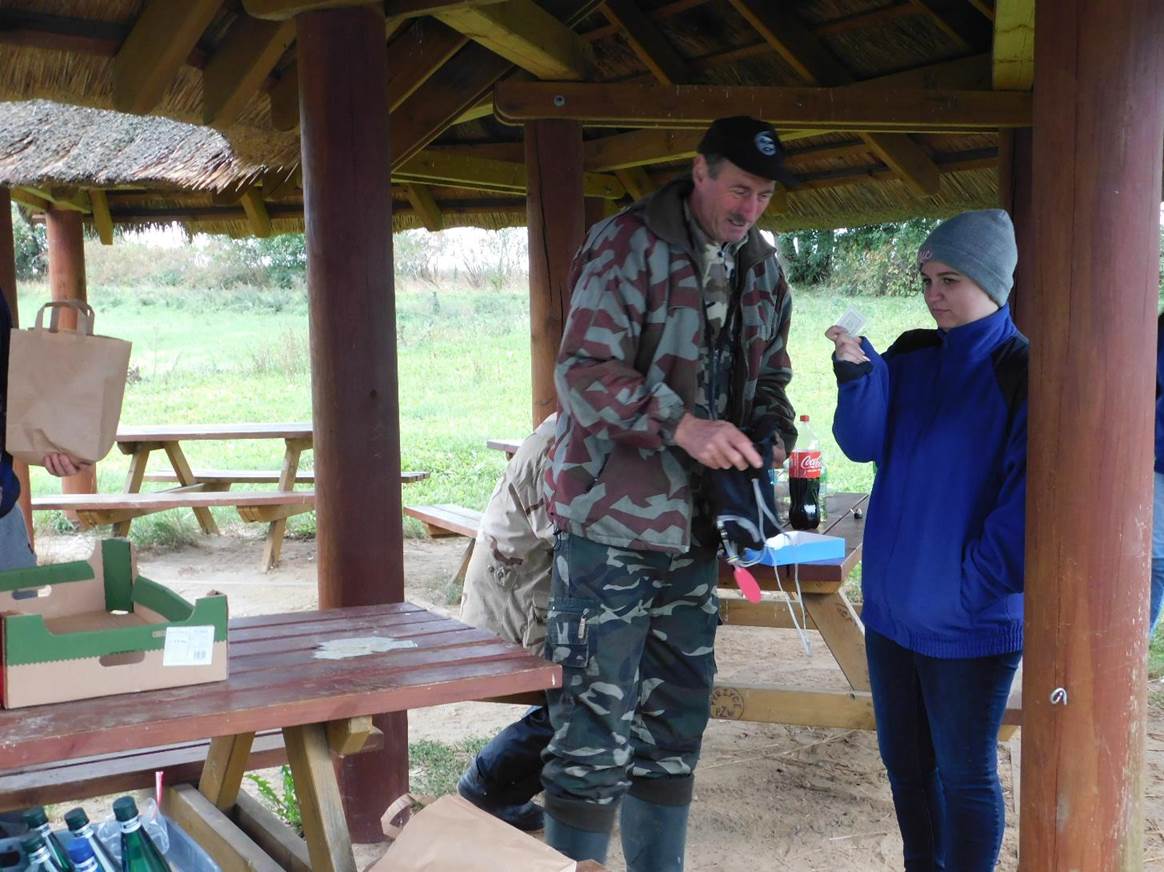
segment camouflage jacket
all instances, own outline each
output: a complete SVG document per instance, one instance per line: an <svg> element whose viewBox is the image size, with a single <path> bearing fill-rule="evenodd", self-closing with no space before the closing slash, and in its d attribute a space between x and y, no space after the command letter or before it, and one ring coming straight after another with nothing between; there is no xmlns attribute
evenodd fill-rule
<svg viewBox="0 0 1164 872"><path fill-rule="evenodd" d="M470 625L488 630L509 641L522 645L535 654L541 655L545 637L554 539L554 530L546 509L541 486L547 463L547 454L555 432L556 421L551 414L521 445L507 466L486 507L466 572L461 613L462 620Z"/></svg>
<svg viewBox="0 0 1164 872"><path fill-rule="evenodd" d="M684 413L694 409L704 322L700 273L684 218L683 201L691 189L690 179L679 180L592 228L572 264L569 283L574 292L554 375L561 413L546 481L550 513L559 529L608 545L678 553L690 548L693 502L691 475L695 462L672 441L675 428ZM732 404L727 417L754 435L777 431L788 450L796 442L792 408L785 393L792 371L786 348L792 299L773 250L753 227L737 256L735 277L740 296L741 334L734 358Z"/></svg>

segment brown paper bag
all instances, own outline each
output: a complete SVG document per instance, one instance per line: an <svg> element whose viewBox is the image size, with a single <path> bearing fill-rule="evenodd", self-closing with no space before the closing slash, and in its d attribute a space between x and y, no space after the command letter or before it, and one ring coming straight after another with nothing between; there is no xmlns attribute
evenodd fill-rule
<svg viewBox="0 0 1164 872"><path fill-rule="evenodd" d="M34 328L11 331L8 374L8 400L6 420L6 448L15 458L39 466L47 452L61 452L85 462L95 462L106 456L114 441L122 407L131 346L127 341L93 334L93 310L78 300L48 303L38 312ZM58 314L63 307L77 310L77 332L58 330ZM43 327L44 310L51 310L50 325Z"/></svg>
<svg viewBox="0 0 1164 872"><path fill-rule="evenodd" d="M457 795L445 795L414 815L403 828L384 856L365 872L528 872L575 872L575 862L534 838L484 812Z"/></svg>

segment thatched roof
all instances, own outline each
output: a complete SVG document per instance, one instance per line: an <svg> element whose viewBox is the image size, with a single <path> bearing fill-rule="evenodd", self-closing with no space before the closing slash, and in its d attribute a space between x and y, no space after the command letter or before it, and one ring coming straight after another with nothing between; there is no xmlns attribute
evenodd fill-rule
<svg viewBox="0 0 1164 872"><path fill-rule="evenodd" d="M14 109L15 131L0 117L0 183L105 188L114 222L139 225L182 219L203 230L241 234L271 227L275 232L302 229L302 193L298 184L295 85L294 28L249 19L244 0L191 3L209 10L182 64L159 73L157 97L135 97L168 121L150 122L88 110L60 117L44 102ZM990 0L793 0L779 5L753 0L535 0L574 31L588 61L587 82L655 82L659 59L617 19L619 5L638 12L663 45L674 82L720 86L790 86L860 82L884 87L990 89L993 9ZM891 162L867 134L823 131L789 136L790 161L803 182L770 210L763 223L773 228L844 225L946 213L996 203L998 136L994 131L893 135L912 160ZM119 53L148 22L151 5L135 0L8 0L0 10L0 100L43 98L106 110L126 99L114 86ZM395 132L393 146L421 159L452 158L459 165L416 173L400 162L393 168L394 226L399 229L427 224L497 226L524 223L521 127L498 122L487 105L464 104L458 123L418 133L403 146ZM476 45L456 31L464 22L450 15L393 21L387 29L391 93L395 87L390 129L409 130L419 106L455 98L435 74L458 70L456 81L471 79ZM215 115L213 63L243 31L253 37L256 27L266 28L265 64L237 89L235 108L214 121L221 134L189 125ZM691 144L626 166L587 166L626 199L686 170ZM641 129L635 125L583 122L587 149ZM778 15L790 28L780 41L756 22L754 15ZM439 43L448 47L433 60L430 49ZM511 68L519 80L531 74Z"/></svg>

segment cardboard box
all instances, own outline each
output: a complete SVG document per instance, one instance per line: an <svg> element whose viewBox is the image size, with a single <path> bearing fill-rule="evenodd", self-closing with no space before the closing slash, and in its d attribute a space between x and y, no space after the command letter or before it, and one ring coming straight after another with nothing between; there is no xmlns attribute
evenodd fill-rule
<svg viewBox="0 0 1164 872"><path fill-rule="evenodd" d="M89 560L0 573L0 699L5 709L223 680L227 677L227 600L221 595L202 597L192 605L171 590L137 574L134 554L127 539L111 539L100 542Z"/></svg>
<svg viewBox="0 0 1164 872"><path fill-rule="evenodd" d="M774 566L841 560L845 557L845 539L838 537L795 530L782 533L768 539L762 556L754 552L749 552L748 559L759 558L758 562Z"/></svg>

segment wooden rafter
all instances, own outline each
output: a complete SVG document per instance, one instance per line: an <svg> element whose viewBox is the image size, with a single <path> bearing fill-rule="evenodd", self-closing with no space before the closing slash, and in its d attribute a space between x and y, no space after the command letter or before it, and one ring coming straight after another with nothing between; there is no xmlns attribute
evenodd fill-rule
<svg viewBox="0 0 1164 872"><path fill-rule="evenodd" d="M880 26L903 17L919 14L920 10L909 0L900 0L897 3L866 12L854 14L820 24L813 28L816 35L826 35L853 32Z"/></svg>
<svg viewBox="0 0 1164 872"><path fill-rule="evenodd" d="M293 20L274 22L241 16L226 36L220 48L209 60L203 73L203 123L215 126L224 126L236 120L247 102L259 89L282 55L295 39L295 24Z"/></svg>
<svg viewBox="0 0 1164 872"><path fill-rule="evenodd" d="M693 157L704 132L697 130L638 130L637 131L584 141L584 166L591 171L612 171Z"/></svg>
<svg viewBox="0 0 1164 872"><path fill-rule="evenodd" d="M435 232L441 230L443 226L443 214L427 186L416 184L405 184L404 189L408 200L427 230Z"/></svg>
<svg viewBox="0 0 1164 872"><path fill-rule="evenodd" d="M296 187L296 181L300 173L300 168L296 165L288 168L273 169L265 171L261 177L261 184L264 200L270 200L283 194L290 193L292 188Z"/></svg>
<svg viewBox="0 0 1164 872"><path fill-rule="evenodd" d="M578 80L586 78L590 68L586 47L575 33L531 0L508 0L498 4L459 6L434 13L444 23L539 78L551 80Z"/></svg>
<svg viewBox="0 0 1164 872"><path fill-rule="evenodd" d="M633 199L638 200L657 190L657 186L645 169L641 167L631 167L616 171L615 175Z"/></svg>
<svg viewBox="0 0 1164 872"><path fill-rule="evenodd" d="M948 35L972 51L983 51L989 49L992 37L992 23L980 12L966 0L912 0L915 6L933 20L935 24Z"/></svg>
<svg viewBox="0 0 1164 872"><path fill-rule="evenodd" d="M102 245L113 245L113 221L110 213L108 201L105 191L101 189L90 189L89 194L89 199L92 209L93 224Z"/></svg>
<svg viewBox="0 0 1164 872"><path fill-rule="evenodd" d="M47 202L52 206L58 209L87 213L93 211L89 195L85 191L67 187L60 187L44 188L28 185L25 189L31 194Z"/></svg>
<svg viewBox="0 0 1164 872"><path fill-rule="evenodd" d="M1026 126L1031 124L1031 96L1019 93L945 90L886 90L854 85L830 88L686 85L682 86L515 82L499 82L494 91L495 114L501 120L515 123L544 118L577 120L595 126L653 126L677 129L705 127L729 106L736 112L766 119L778 128L828 131L957 133Z"/></svg>
<svg viewBox="0 0 1164 872"><path fill-rule="evenodd" d="M302 13L361 5L373 5L376 0L243 0L243 6L250 17L273 20L289 20Z"/></svg>
<svg viewBox="0 0 1164 872"><path fill-rule="evenodd" d="M467 156L441 151L425 151L392 171L393 182L410 182L468 188L477 190L516 194L526 193L527 171L524 163L501 161ZM623 186L614 176L585 172L583 182L584 196L608 199L619 199L626 193Z"/></svg>
<svg viewBox="0 0 1164 872"><path fill-rule="evenodd" d="M652 19L639 8L635 0L605 0L602 11L611 21L621 27L623 35L639 58L658 81L664 84L680 84L690 80L690 73L686 63L670 43Z"/></svg>
<svg viewBox="0 0 1164 872"><path fill-rule="evenodd" d="M299 121L297 63L292 63L283 72L280 78L268 91L270 117L272 126L277 130L288 131L297 129Z"/></svg>
<svg viewBox="0 0 1164 872"><path fill-rule="evenodd" d="M471 44L464 47L456 56L437 71L429 80L401 105L390 126L390 135L393 166L397 166L412 157L467 112L478 106L498 80L513 69L508 62L478 44ZM550 0L546 5L546 10L570 26L591 12L600 0Z"/></svg>
<svg viewBox="0 0 1164 872"><path fill-rule="evenodd" d="M799 22L789 3L759 2L755 0L731 0L732 5L764 38L803 79L812 84L829 85L850 84L854 79L840 61L810 30ZM864 138L877 156L899 175L911 191L922 196L936 194L940 183L938 169L923 148L906 134L865 134Z"/></svg>
<svg viewBox="0 0 1164 872"><path fill-rule="evenodd" d="M1031 90L1034 80L1035 0L997 0L995 8L993 55L993 87L998 90Z"/></svg>
<svg viewBox="0 0 1164 872"><path fill-rule="evenodd" d="M240 202L246 215L250 229L253 235L260 238L269 237L272 233L271 219L259 188L253 187L243 193Z"/></svg>
<svg viewBox="0 0 1164 872"><path fill-rule="evenodd" d="M426 18L410 22L406 29L390 44L388 55L388 85L390 110L394 111L469 41L467 37L434 19Z"/></svg>
<svg viewBox="0 0 1164 872"><path fill-rule="evenodd" d="M15 187L10 189L11 199L23 205L36 212L44 212L51 208L52 204L44 198L24 188Z"/></svg>
<svg viewBox="0 0 1164 872"><path fill-rule="evenodd" d="M404 18L439 15L440 13L479 6L489 5L507 2L507 0L385 0L385 12L387 16Z"/></svg>
<svg viewBox="0 0 1164 872"><path fill-rule="evenodd" d="M160 0L151 0L144 7L128 36L120 48L113 62L113 107L120 111L145 115L157 105L176 74L220 7L222 0L196 0L175 4Z"/></svg>

